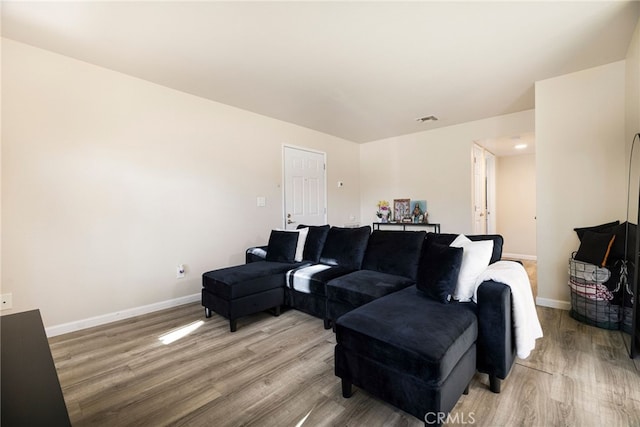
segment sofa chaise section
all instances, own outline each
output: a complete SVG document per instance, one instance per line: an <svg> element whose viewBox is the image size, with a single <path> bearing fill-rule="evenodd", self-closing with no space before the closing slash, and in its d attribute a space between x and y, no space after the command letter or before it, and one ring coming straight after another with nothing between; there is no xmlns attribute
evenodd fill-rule
<svg viewBox="0 0 640 427"><path fill-rule="evenodd" d="M461 395L466 392L476 370L477 317L462 303L442 304L423 295L414 285L348 312L336 320L335 374L341 378L344 398L350 397L354 385L430 424L437 419L438 414L447 413L453 408Z"/></svg>
<svg viewBox="0 0 640 427"><path fill-rule="evenodd" d="M310 264L306 262L296 262L299 233L294 233L275 230L271 233L264 260L215 270L207 272L202 275L202 304L205 308L205 317L211 317L212 311L229 319L231 333L237 330L237 318L269 309L274 309L277 316L280 312L280 306L285 303L284 286L286 274L289 270Z"/></svg>
<svg viewBox="0 0 640 427"><path fill-rule="evenodd" d="M277 316L284 301L284 284L286 272L295 266L289 263L284 263L262 261L215 270L203 274L202 304L205 308L205 315L208 319L214 312L229 319L231 332L236 332L238 318L269 309L274 309Z"/></svg>
<svg viewBox="0 0 640 427"><path fill-rule="evenodd" d="M502 251L502 237L497 235L465 236L429 233L422 246L415 285L379 298L338 317L336 321L335 374L342 379L343 397L350 397L353 384L424 421L426 425L439 425L464 392L468 391L468 386L476 370L489 373L491 391L499 392L500 382L508 374L514 359L512 332L510 287L491 281L484 281L478 288L477 304L472 301L473 289L479 271L500 259Z"/></svg>

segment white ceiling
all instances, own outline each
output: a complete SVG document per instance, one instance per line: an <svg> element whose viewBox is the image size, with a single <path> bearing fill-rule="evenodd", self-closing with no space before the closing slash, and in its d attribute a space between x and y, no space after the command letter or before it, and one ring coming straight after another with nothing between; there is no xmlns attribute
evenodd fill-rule
<svg viewBox="0 0 640 427"><path fill-rule="evenodd" d="M475 143L483 147L493 154L498 157L527 154L535 153L535 134L531 132L523 132L516 135L510 135L497 138L476 140Z"/></svg>
<svg viewBox="0 0 640 427"><path fill-rule="evenodd" d="M290 2L144 1L104 2L84 1L56 2L2 1L2 32L3 36L199 96L358 142L365 142L534 108L534 81L552 77L624 59L633 32L640 15L640 5L637 1L457 2ZM436 115L440 120L418 124L415 118Z"/></svg>

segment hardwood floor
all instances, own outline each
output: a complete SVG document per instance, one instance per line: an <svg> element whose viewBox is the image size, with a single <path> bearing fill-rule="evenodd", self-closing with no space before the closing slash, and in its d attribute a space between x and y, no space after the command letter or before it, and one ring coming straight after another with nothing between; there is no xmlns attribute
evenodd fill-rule
<svg viewBox="0 0 640 427"><path fill-rule="evenodd" d="M334 333L323 329L321 320L290 309L277 318L265 313L240 319L236 333L229 333L227 321L216 315L206 320L202 306L194 303L143 316L52 338L50 344L70 416L73 425L128 426L360 426L422 426L420 420L378 400L357 389L350 399L342 399L340 382L333 372ZM508 426L640 426L640 373L628 355L621 332L607 331L578 323L564 311L539 307L538 311L545 335L529 358L517 361L498 395L490 392L486 375L476 374L468 395L462 396L452 413L449 425ZM198 328L171 344L164 344L158 339L166 333L200 323Z"/></svg>

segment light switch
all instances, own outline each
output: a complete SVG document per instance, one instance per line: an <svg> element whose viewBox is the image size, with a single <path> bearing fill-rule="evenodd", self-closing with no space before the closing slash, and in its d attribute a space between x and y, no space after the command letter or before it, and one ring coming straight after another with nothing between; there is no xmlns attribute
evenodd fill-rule
<svg viewBox="0 0 640 427"><path fill-rule="evenodd" d="M266 198L262 196L258 196L260 197L257 197L257 205L258 207L262 207L266 206Z"/></svg>

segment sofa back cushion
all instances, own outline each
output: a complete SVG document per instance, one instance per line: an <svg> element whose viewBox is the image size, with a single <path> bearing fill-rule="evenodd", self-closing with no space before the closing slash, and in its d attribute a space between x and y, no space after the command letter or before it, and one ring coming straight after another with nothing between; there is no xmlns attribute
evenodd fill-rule
<svg viewBox="0 0 640 427"><path fill-rule="evenodd" d="M500 260L502 256L503 238L501 235L465 235L472 241L493 240L493 250L490 261L490 264L494 263ZM440 233L435 233L429 232L427 235L427 244L436 243L443 245L450 245L458 236L458 234Z"/></svg>
<svg viewBox="0 0 640 427"><path fill-rule="evenodd" d="M318 263L330 228L330 225L313 226L299 225L296 229L307 228L309 229L305 242L303 254L303 259L311 262Z"/></svg>
<svg viewBox="0 0 640 427"><path fill-rule="evenodd" d="M375 230L370 236L362 265L362 269L369 270L406 277L415 280L417 276L417 272L419 263L421 250L427 233L423 231L407 231Z"/></svg>
<svg viewBox="0 0 640 427"><path fill-rule="evenodd" d="M320 259L321 263L329 265L337 265L349 269L356 270L360 270L371 231L370 225L357 228L330 227L322 252Z"/></svg>

